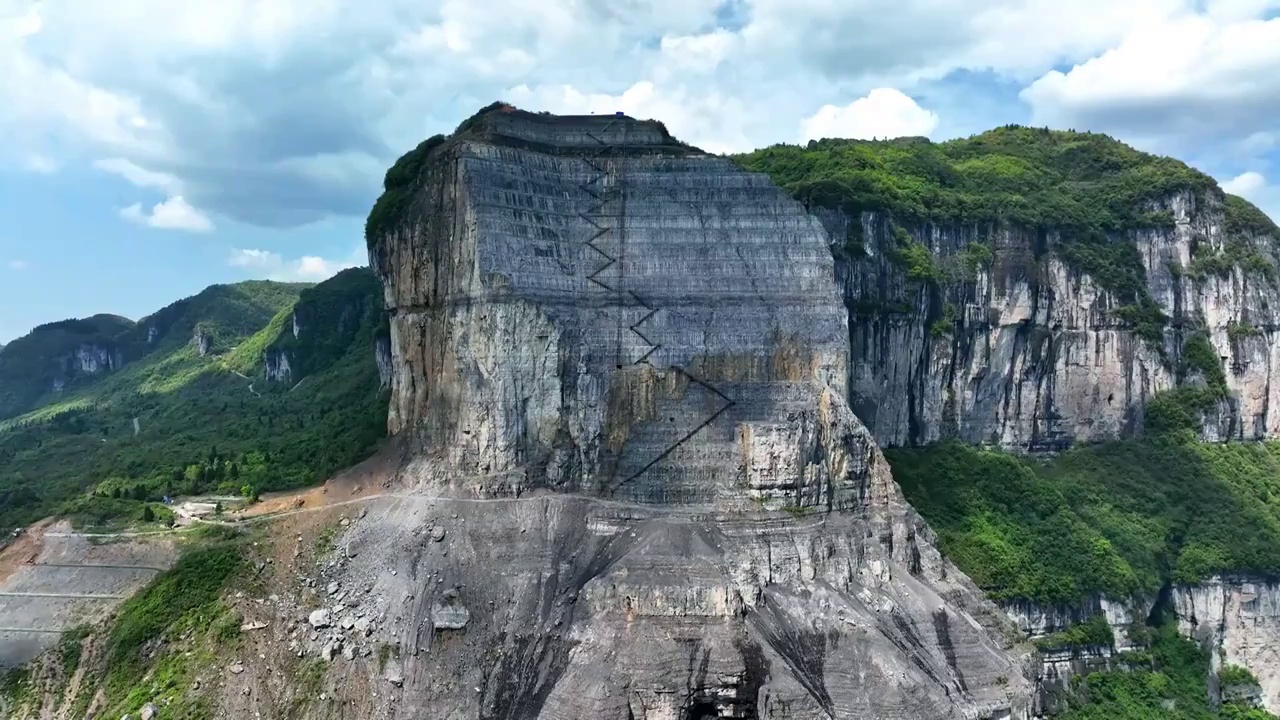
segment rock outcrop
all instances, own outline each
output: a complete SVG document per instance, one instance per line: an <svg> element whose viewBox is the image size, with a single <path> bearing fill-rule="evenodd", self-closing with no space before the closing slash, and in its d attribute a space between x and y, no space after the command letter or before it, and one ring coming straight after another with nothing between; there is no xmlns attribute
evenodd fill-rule
<svg viewBox="0 0 1280 720"><path fill-rule="evenodd" d="M61 390L62 381L82 375L97 375L119 369L124 362L121 352L110 344L86 343L80 345L58 359L60 374L55 380L55 387Z"/></svg>
<svg viewBox="0 0 1280 720"><path fill-rule="evenodd" d="M1211 668L1215 671L1226 665L1241 666L1251 671L1261 687L1261 703L1271 713L1280 712L1280 583L1273 579L1216 577L1197 585L1173 587L1172 600L1178 616L1180 629L1183 633L1201 642L1210 649ZM1218 686L1211 682L1211 689Z"/></svg>
<svg viewBox="0 0 1280 720"><path fill-rule="evenodd" d="M1076 604L1049 605L1026 601L1005 601L1000 603L1002 609L1029 638L1048 645L1039 649L1039 671L1036 681L1037 713L1050 716L1063 712L1075 698L1078 690L1072 680L1092 672L1119 668L1117 657L1120 652L1145 649L1145 645L1130 635L1135 627L1144 627L1155 602L1154 598L1131 598L1126 601L1118 601L1095 594ZM1055 635L1100 618L1104 619L1113 637L1113 642L1081 645L1054 645L1049 639Z"/></svg>
<svg viewBox="0 0 1280 720"><path fill-rule="evenodd" d="M383 362L377 346L379 342L386 343L386 317L381 300L381 288L373 273L366 268L350 268L339 273L322 284L302 291L287 318L280 318L278 333L263 351L264 377L270 382L297 383L340 362L351 352L362 356L363 361ZM380 382L387 383L380 370Z"/></svg>
<svg viewBox="0 0 1280 720"><path fill-rule="evenodd" d="M1203 418L1203 436L1209 440L1273 438L1280 434L1280 385L1270 381L1280 362L1280 304L1275 303L1274 272L1257 263L1221 260L1251 243L1275 268L1275 250L1227 222L1222 198L1188 191L1169 196L1153 208L1174 218L1171 228L1133 230L1114 242L1133 242L1138 250L1149 296L1170 320L1159 342L1144 341L1120 309L1125 303L1054 253L1055 234L1003 224L904 225L910 237L929 248L938 263L964 263L967 248L980 243L993 262L969 264L967 276L939 290L909 279L905 269L893 260L895 223L876 211L855 216L815 207L833 238L862 237L861 254L837 251L836 273L851 314L851 395L853 408L883 446L917 445L950 438L1022 451L1049 451L1141 432L1144 409L1153 394L1179 385L1179 359L1187 333L1203 331L1224 363L1230 396Z"/></svg>
<svg viewBox="0 0 1280 720"><path fill-rule="evenodd" d="M390 387L392 374L391 345L389 336L379 336L375 342L375 361L378 369L379 379L379 386L384 389Z"/></svg>
<svg viewBox="0 0 1280 720"><path fill-rule="evenodd" d="M192 346L196 349L197 354L202 357L209 355L212 349L213 341L213 335L208 328L198 325L193 334L191 342Z"/></svg>
<svg viewBox="0 0 1280 720"><path fill-rule="evenodd" d="M48 393L64 391L119 369L127 359L121 337L133 327L133 321L118 316L101 314L82 319L65 320L42 325L5 346L4 354L0 359L0 418L11 417L29 409Z"/></svg>
<svg viewBox="0 0 1280 720"><path fill-rule="evenodd" d="M465 122L451 140L431 140L396 164L370 221L369 250L390 311L391 430L410 451L398 481L437 503L427 518L410 502L348 532L347 578L408 613L389 625L403 651L394 667L397 716L524 718L934 718L1025 717L1031 711L1025 654L1010 643L1015 631L967 578L938 554L930 529L903 500L874 441L847 405L848 322L833 280L833 262L822 225L766 179L673 140L661 125L620 116L542 117L498 105ZM423 528L447 530L435 542Z"/></svg>
<svg viewBox="0 0 1280 720"><path fill-rule="evenodd" d="M1105 619L1114 637L1114 649L1119 652L1138 649L1144 646L1130 637L1130 630L1135 626L1143 626L1155 603L1155 598L1136 598L1125 601L1109 599L1101 595L1093 595L1080 603L1061 605L1047 605L1025 601L1005 601L1000 603L1003 610L1025 634L1033 638L1041 638L1084 623L1100 615Z"/></svg>
<svg viewBox="0 0 1280 720"><path fill-rule="evenodd" d="M290 353L286 350L275 348L270 348L264 354L264 369L266 379L271 382L288 382L292 377L292 369L290 357Z"/></svg>

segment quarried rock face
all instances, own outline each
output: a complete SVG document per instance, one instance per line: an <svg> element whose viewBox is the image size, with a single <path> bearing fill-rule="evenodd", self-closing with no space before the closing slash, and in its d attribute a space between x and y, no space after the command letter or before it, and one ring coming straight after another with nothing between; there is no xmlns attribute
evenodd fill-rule
<svg viewBox="0 0 1280 720"><path fill-rule="evenodd" d="M403 569L374 581L390 606L415 608L388 628L408 650L394 669L404 688L396 712L495 718L863 718L1024 717L1030 710L1025 661L1008 648L1013 628L963 575L938 555L929 529L903 500L874 441L846 404L848 322L833 280L832 260L823 226L766 179L674 141L659 124L618 117L554 117L500 108L479 116L404 172L414 181L393 224L369 238L371 263L383 282L391 323L391 431L413 450L399 480L457 509L442 542L425 542L421 530L447 521L398 507L353 536L348 571L357 582L376 565Z"/></svg>

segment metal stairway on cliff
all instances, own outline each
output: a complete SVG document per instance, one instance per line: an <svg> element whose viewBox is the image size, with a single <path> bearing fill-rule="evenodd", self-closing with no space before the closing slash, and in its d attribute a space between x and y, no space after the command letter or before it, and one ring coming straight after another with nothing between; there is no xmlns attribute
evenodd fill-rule
<svg viewBox="0 0 1280 720"><path fill-rule="evenodd" d="M593 226L585 245L605 259L604 263L585 278L607 292L619 295L619 301L629 299L646 311L640 319L625 328L649 348L636 360L624 360L622 337L624 322L622 308L617 311L618 324L615 339L615 363L618 370L627 365L647 365L656 369L650 359L663 346L649 339L640 328L662 309L626 287L625 275L621 274L626 248L626 173L621 170L612 173L612 182L608 182L611 174L605 165L606 159L617 148L599 136L586 130L586 135L600 147L584 161L593 174L578 187L592 199L593 204L578 216ZM723 401L722 405L640 468L612 487L613 492L644 474L731 409L736 403L722 391L677 364L668 367L693 383L712 393ZM624 147L629 118L618 113L599 133L605 136L620 120L623 124L623 143ZM620 272L617 288L603 281L599 276L617 264ZM616 238L619 253L615 255L600 247L601 240ZM617 215L608 215L603 211L612 200L620 205ZM626 169L620 162L617 167Z"/></svg>

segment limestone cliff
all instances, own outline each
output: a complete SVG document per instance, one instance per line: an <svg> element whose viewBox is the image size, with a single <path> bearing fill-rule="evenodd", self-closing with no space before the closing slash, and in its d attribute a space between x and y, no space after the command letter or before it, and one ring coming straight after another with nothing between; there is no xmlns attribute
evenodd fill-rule
<svg viewBox="0 0 1280 720"><path fill-rule="evenodd" d="M618 116L555 117L492 106L464 124L452 138L429 140L394 166L368 227L370 257L390 308L391 430L410 451L397 481L453 510L453 528L426 544L416 539L424 521L409 505L351 533L343 581L372 582L390 608L408 607L391 631L408 651L391 671L403 687L394 712L492 718L861 718L1024 717L1031 711L1023 659L1009 647L1010 626L964 575L937 554L931 531L902 499L874 440L847 406L848 328L823 227L768 179L674 141L660 124ZM386 565L409 569L398 576L377 572Z"/></svg>
<svg viewBox="0 0 1280 720"><path fill-rule="evenodd" d="M1039 687L1041 708L1052 711L1071 689L1071 678L1098 669L1115 668L1119 653L1146 648L1130 634L1142 625L1158 603L1177 616L1179 631L1209 651L1209 691L1215 704L1227 698L1230 688L1221 687L1217 673L1226 666L1246 667L1257 679L1256 704L1275 714L1280 708L1280 584L1272 578L1245 575L1230 577L1217 576L1195 585L1173 585L1160 598L1140 597L1118 600L1095 595L1082 602L1065 605L1047 605L1023 601L1001 603L1003 609L1028 636L1039 640L1101 618L1110 628L1114 641L1098 646L1042 650Z"/></svg>
<svg viewBox="0 0 1280 720"><path fill-rule="evenodd" d="M823 140L804 146L777 146L737 158L745 167L768 172L824 220L836 255L836 274L851 316L851 404L883 446L921 445L948 438L1024 451L1041 451L1142 433L1146 408L1154 396L1175 387L1210 387L1201 397L1183 391L1177 398L1208 440L1265 438L1280 432L1271 373L1280 344L1276 331L1280 229L1255 207L1222 191L1213 180L1175 160L1145 154L1102 135L1010 127L940 144L912 138L878 142ZM1226 378L1205 377L1204 356L1215 366L1225 359Z"/></svg>
<svg viewBox="0 0 1280 720"><path fill-rule="evenodd" d="M1229 397L1202 418L1203 435L1210 440L1270 438L1280 434L1277 392L1270 379L1280 357L1280 321L1272 276L1249 267L1225 266L1218 272L1192 274L1197 259L1224 254L1235 238L1227 227L1221 201L1184 192L1168 197L1159 206L1175 218L1172 227L1132 231L1149 295L1170 321L1155 343L1144 339L1120 310L1126 303L1051 250L1056 238L1011 225L906 225L911 238L929 248L940 262L963 262L974 243L990 249L992 261L971 265L972 275L939 290L909 279L906 269L894 261L894 224L883 214L868 212L852 219L840 212L821 212L834 238L846 236L848 223L858 223L866 239L863 257L837 251L837 275L855 322L851 323L852 366L850 382L853 408L884 445L925 444L947 438L1031 451L1060 449L1073 443L1099 441L1141 432L1145 407L1154 394L1180 384L1179 359L1188 334L1205 332L1216 355L1225 362Z"/></svg>
<svg viewBox="0 0 1280 720"><path fill-rule="evenodd" d="M277 318L272 322L276 335L263 351L263 371L268 382L298 383L308 376L332 366L354 349L373 355L375 362L379 362L377 344L386 342L386 317L381 300L381 289L377 280L367 268L350 268L339 273L325 282L302 291L297 301L285 317Z"/></svg>
<svg viewBox="0 0 1280 720"><path fill-rule="evenodd" d="M1212 649L1211 662L1215 671L1227 664L1248 668L1257 679L1261 689L1261 703L1270 713L1280 712L1280 584L1273 579L1240 577L1234 578L1216 577L1199 585L1174 587L1172 598L1182 631Z"/></svg>

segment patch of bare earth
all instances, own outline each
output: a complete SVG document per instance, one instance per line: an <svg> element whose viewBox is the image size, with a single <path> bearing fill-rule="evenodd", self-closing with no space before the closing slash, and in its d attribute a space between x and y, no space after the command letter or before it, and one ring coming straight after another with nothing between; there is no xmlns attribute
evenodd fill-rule
<svg viewBox="0 0 1280 720"><path fill-rule="evenodd" d="M43 533L52 523L52 519L46 519L33 524L0 551L0 583L4 583L16 571L23 565L33 562L43 549Z"/></svg>

